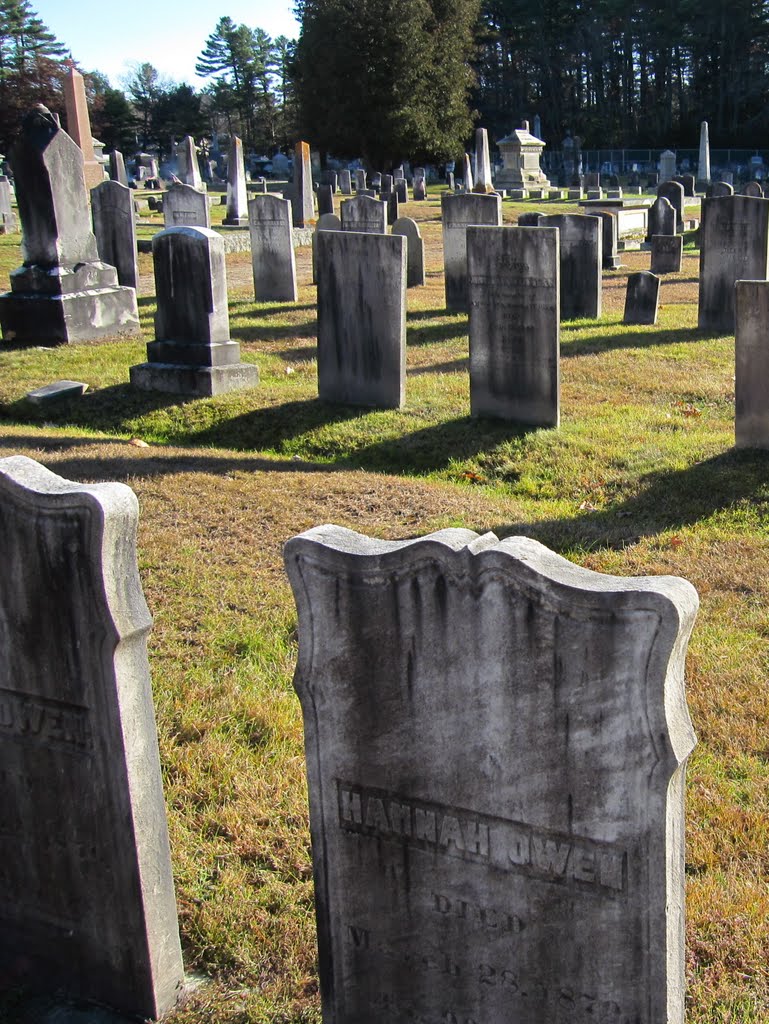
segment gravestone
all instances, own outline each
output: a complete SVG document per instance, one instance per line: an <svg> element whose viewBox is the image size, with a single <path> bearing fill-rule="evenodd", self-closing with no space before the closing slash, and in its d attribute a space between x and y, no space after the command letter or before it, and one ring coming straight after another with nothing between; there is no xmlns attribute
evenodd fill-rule
<svg viewBox="0 0 769 1024"><path fill-rule="evenodd" d="M240 362L240 345L230 339L224 244L223 238L209 229L198 227L177 227L164 230L153 236L152 245L157 311L155 317L155 340L147 344L148 362L130 367L130 383L143 390L206 397L258 384L259 376L257 366Z"/></svg>
<svg viewBox="0 0 769 1024"><path fill-rule="evenodd" d="M392 176L394 181L397 181L399 179L405 179L405 172L403 164L397 166L392 168Z"/></svg>
<svg viewBox="0 0 769 1024"><path fill-rule="evenodd" d="M355 185L356 191L366 190L367 186L366 173L364 169L357 169L355 172Z"/></svg>
<svg viewBox="0 0 769 1024"><path fill-rule="evenodd" d="M393 176L390 174L382 174L380 177L379 193L381 198L384 199L392 193L393 189Z"/></svg>
<svg viewBox="0 0 769 1024"><path fill-rule="evenodd" d="M424 242L417 224L413 219L406 217L400 217L393 223L392 230L392 235L403 235L407 241L407 288L425 285L424 254Z"/></svg>
<svg viewBox="0 0 769 1024"><path fill-rule="evenodd" d="M540 167L540 159L546 143L529 132L529 121L523 121L521 127L512 131L509 136L498 140L497 145L503 160L503 167L497 171L496 183L497 189L505 189L516 191L531 189L546 189L550 187L550 181Z"/></svg>
<svg viewBox="0 0 769 1024"><path fill-rule="evenodd" d="M0 226L2 229L2 233L15 233L18 229L18 221L13 206L13 190L7 175L0 175Z"/></svg>
<svg viewBox="0 0 769 1024"><path fill-rule="evenodd" d="M339 188L342 195L348 196L352 196L352 186L351 173L349 169L344 169L339 172Z"/></svg>
<svg viewBox="0 0 769 1024"><path fill-rule="evenodd" d="M396 196L399 203L405 203L409 202L407 181L401 178L394 181L394 193Z"/></svg>
<svg viewBox="0 0 769 1024"><path fill-rule="evenodd" d="M767 341L767 325L769 321L769 281L740 280L736 282L735 291L736 322L735 329L735 443L738 448L769 449L769 402L767 388L769 377L769 345Z"/></svg>
<svg viewBox="0 0 769 1024"><path fill-rule="evenodd" d="M559 426L559 237L556 228L468 227L467 234L471 414L475 416L494 416L534 426L555 427Z"/></svg>
<svg viewBox="0 0 769 1024"><path fill-rule="evenodd" d="M129 183L123 155L120 151L114 150L109 153L109 179L127 187Z"/></svg>
<svg viewBox="0 0 769 1024"><path fill-rule="evenodd" d="M169 186L163 198L163 208L164 224L166 228L181 227L185 226L210 228L210 209L207 193L184 183L175 183Z"/></svg>
<svg viewBox="0 0 769 1024"><path fill-rule="evenodd" d="M323 174L323 179L322 183L331 187L332 196L337 191L338 183L338 176L336 171L330 170L326 170Z"/></svg>
<svg viewBox="0 0 769 1024"><path fill-rule="evenodd" d="M281 301L296 302L298 297L292 225L291 201L270 195L260 195L250 200L248 206L250 239L255 302Z"/></svg>
<svg viewBox="0 0 769 1024"><path fill-rule="evenodd" d="M700 263L698 325L699 329L732 334L735 329L734 298L734 283L739 280L766 280L769 276L769 200L735 195L726 197L703 199L700 229Z"/></svg>
<svg viewBox="0 0 769 1024"><path fill-rule="evenodd" d="M177 176L182 183L196 190L201 191L203 186L198 159L198 151L192 136L187 135L176 146L177 168Z"/></svg>
<svg viewBox="0 0 769 1024"><path fill-rule="evenodd" d="M471 160L468 154L466 152L463 157L463 179L464 189L466 193L473 191L474 185Z"/></svg>
<svg viewBox="0 0 769 1024"><path fill-rule="evenodd" d="M68 134L81 151L83 158L83 169L86 188L90 189L104 180L104 169L97 159L95 153L88 109L84 77L71 65L63 79L63 83Z"/></svg>
<svg viewBox="0 0 769 1024"><path fill-rule="evenodd" d="M4 989L26 984L33 992L62 990L70 998L102 1003L129 1015L156 1018L172 1008L182 991L183 971L146 644L152 621L142 594L135 551L139 504L130 488L118 483L87 485L66 481L30 459L18 456L0 460L0 549L5 570L0 581L0 622L3 634L0 703L0 775L3 781L2 876L0 949Z"/></svg>
<svg viewBox="0 0 769 1024"><path fill-rule="evenodd" d="M413 201L424 201L427 197L425 177L415 177L413 185Z"/></svg>
<svg viewBox="0 0 769 1024"><path fill-rule="evenodd" d="M684 197L695 197L695 178L693 174L684 173L686 174L676 175L672 180L680 184L684 190Z"/></svg>
<svg viewBox="0 0 769 1024"><path fill-rule="evenodd" d="M227 169L226 213L222 224L229 226L245 226L249 223L248 212L248 198L242 140L234 133L231 137L228 154Z"/></svg>
<svg viewBox="0 0 769 1024"><path fill-rule="evenodd" d="M699 184L703 188L710 184L711 179L710 158L708 121L702 121L701 124L699 150L699 155L697 179Z"/></svg>
<svg viewBox="0 0 769 1024"><path fill-rule="evenodd" d="M651 234L651 273L680 273L684 247L684 241L682 234Z"/></svg>
<svg viewBox="0 0 769 1024"><path fill-rule="evenodd" d="M490 157L489 152L488 131L484 128L477 128L475 135L475 182L473 188L474 193L489 194L494 193L494 186L492 182Z"/></svg>
<svg viewBox="0 0 769 1024"><path fill-rule="evenodd" d="M602 300L602 260L603 226L599 217L571 214L541 216L539 223L540 227L556 228L560 231L559 244L560 313L561 319L596 318L601 316Z"/></svg>
<svg viewBox="0 0 769 1024"><path fill-rule="evenodd" d="M691 584L673 577L631 579L603 575L575 566L530 538L447 530L410 542L373 540L339 527L319 526L287 542L285 563L299 610L299 658L294 681L304 716L323 1019L339 1024L588 1024L684 1024L684 764L695 743L683 689L684 653L698 604Z"/></svg>
<svg viewBox="0 0 769 1024"><path fill-rule="evenodd" d="M682 264L683 239L681 235L653 235L651 239L651 272L656 275L680 272Z"/></svg>
<svg viewBox="0 0 769 1024"><path fill-rule="evenodd" d="M318 185L317 193L318 215L334 213L333 190L330 185Z"/></svg>
<svg viewBox="0 0 769 1024"><path fill-rule="evenodd" d="M673 179L676 173L676 156L674 152L667 150L660 155L659 180L660 184L665 183Z"/></svg>
<svg viewBox="0 0 769 1024"><path fill-rule="evenodd" d="M317 357L319 398L325 401L382 408L400 408L405 401L406 240L401 236L343 231L319 232L316 239L318 288L317 293L318 327Z"/></svg>
<svg viewBox="0 0 769 1024"><path fill-rule="evenodd" d="M734 189L732 184L724 181L717 181L719 182L714 182L708 187L707 194L707 198L717 198L725 196L730 196L734 194Z"/></svg>
<svg viewBox="0 0 769 1024"><path fill-rule="evenodd" d="M619 234L618 220L616 214L611 210L591 209L590 215L598 217L602 223L602 269L618 269L621 264L618 248Z"/></svg>
<svg viewBox="0 0 769 1024"><path fill-rule="evenodd" d="M312 238L312 283L317 285L317 235L319 231L328 230L337 231L342 230L340 217L335 214L322 214L318 218Z"/></svg>
<svg viewBox="0 0 769 1024"><path fill-rule="evenodd" d="M308 227L315 218L313 197L311 156L309 143L301 141L295 144L293 167L293 186L291 195L293 226L298 227Z"/></svg>
<svg viewBox="0 0 769 1024"><path fill-rule="evenodd" d="M684 190L681 184L671 180L661 182L657 189L657 194L658 198L666 198L670 202L674 209L676 214L676 232L683 232Z"/></svg>
<svg viewBox="0 0 769 1024"><path fill-rule="evenodd" d="M94 231L99 256L102 261L116 268L119 284L136 289L138 285L138 274L136 228L132 190L114 180L106 180L91 190L91 207Z"/></svg>
<svg viewBox="0 0 769 1024"><path fill-rule="evenodd" d="M600 173L594 172L586 172L583 177L583 186L585 190L598 190L601 186L601 178Z"/></svg>
<svg viewBox="0 0 769 1024"><path fill-rule="evenodd" d="M652 325L657 323L659 299L660 279L656 274L645 271L628 274L623 323L628 324Z"/></svg>
<svg viewBox="0 0 769 1024"><path fill-rule="evenodd" d="M0 296L0 321L4 340L15 344L44 346L78 342L107 335L139 331L136 291L119 285L116 270L100 260L91 222L81 151L45 107L39 106L23 119L20 138L13 145L9 158L16 184L18 207L23 236L22 250L24 265L10 274L11 291Z"/></svg>
<svg viewBox="0 0 769 1024"><path fill-rule="evenodd" d="M757 181L752 181L745 184L741 190L741 195L762 198L763 196L763 189L761 183Z"/></svg>
<svg viewBox="0 0 769 1024"><path fill-rule="evenodd" d="M383 175L379 172L374 172L371 177L370 187L377 191L381 190Z"/></svg>
<svg viewBox="0 0 769 1024"><path fill-rule="evenodd" d="M452 311L466 311L468 307L466 231L468 225L502 226L501 198L497 195L481 195L477 194L449 195L444 193L441 197L441 209L446 309Z"/></svg>
<svg viewBox="0 0 769 1024"><path fill-rule="evenodd" d="M455 191L456 186L455 181L455 177L453 172L449 172L446 176L446 183L448 187L451 192Z"/></svg>
<svg viewBox="0 0 769 1024"><path fill-rule="evenodd" d="M342 201L340 205L340 211L342 230L348 231L385 234L387 229L387 202L368 196L358 195L350 199Z"/></svg>
<svg viewBox="0 0 769 1024"><path fill-rule="evenodd" d="M534 227L539 226L541 219L547 215L537 211L527 211L519 214L517 222L519 227Z"/></svg>
<svg viewBox="0 0 769 1024"><path fill-rule="evenodd" d="M646 241L648 242L656 235L676 235L676 211L668 198L661 196L656 199L649 208L647 220L647 230Z"/></svg>
<svg viewBox="0 0 769 1024"><path fill-rule="evenodd" d="M385 195L383 200L386 202L387 212L387 225L393 225L400 215L400 204L398 195L396 192L392 192Z"/></svg>

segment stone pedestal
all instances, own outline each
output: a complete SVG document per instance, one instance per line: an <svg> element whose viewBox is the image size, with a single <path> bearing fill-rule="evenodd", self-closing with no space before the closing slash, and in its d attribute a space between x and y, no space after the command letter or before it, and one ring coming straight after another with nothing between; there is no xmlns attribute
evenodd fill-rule
<svg viewBox="0 0 769 1024"><path fill-rule="evenodd" d="M496 177L496 188L513 189L549 188L551 183L540 167L540 157L545 144L529 132L528 122L524 121L521 128L515 130L507 137L499 140L497 144L503 159L503 167Z"/></svg>

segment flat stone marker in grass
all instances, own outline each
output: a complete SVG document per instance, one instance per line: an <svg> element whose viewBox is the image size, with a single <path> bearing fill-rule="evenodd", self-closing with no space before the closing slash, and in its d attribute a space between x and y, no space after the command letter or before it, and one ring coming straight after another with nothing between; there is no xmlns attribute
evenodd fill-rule
<svg viewBox="0 0 769 1024"><path fill-rule="evenodd" d="M317 357L319 397L326 401L383 408L400 408L405 399L406 239L400 235L384 235L343 231L322 231L316 236L318 333Z"/></svg>
<svg viewBox="0 0 769 1024"><path fill-rule="evenodd" d="M340 214L342 230L367 233L376 233L385 234L387 230L387 202L368 195L359 194L350 199L344 200L340 203Z"/></svg>
<svg viewBox="0 0 769 1024"><path fill-rule="evenodd" d="M467 253L470 308L469 317L470 379L471 412L473 416L494 416L534 426L557 427L559 423L559 239L557 228L496 228L471 226L467 230Z"/></svg>
<svg viewBox="0 0 769 1024"><path fill-rule="evenodd" d="M0 695L0 774L3 786L3 811L0 837L2 986L24 985L37 992L61 988L72 997L100 1002L135 1016L158 1017L174 1005L182 987L183 972L146 646L151 623L137 571L136 540L138 505L132 490L118 483L83 485L64 480L28 458L14 457L0 460L0 550L5 571L0 579L1 680Z"/></svg>
<svg viewBox="0 0 769 1024"><path fill-rule="evenodd" d="M26 400L35 406L53 406L82 396L88 388L88 383L67 380L59 380L28 392L25 396Z"/></svg>
<svg viewBox="0 0 769 1024"><path fill-rule="evenodd" d="M106 180L91 190L91 212L99 256L106 263L115 267L120 285L136 289L138 284L137 246L133 191L115 180Z"/></svg>
<svg viewBox="0 0 769 1024"><path fill-rule="evenodd" d="M663 196L657 198L649 208L647 220L647 230L646 241L650 242L654 236L668 235L672 236L676 235L676 212L669 199Z"/></svg>
<svg viewBox="0 0 769 1024"><path fill-rule="evenodd" d="M321 526L289 540L284 553L299 615L299 660L294 681L304 714L323 1017L338 1024L465 1024L684 1024L684 765L695 742L682 684L685 648L697 608L697 592L681 578L614 578L577 567L527 537L505 539L452 528L415 541L379 541L333 526Z"/></svg>
<svg viewBox="0 0 769 1024"><path fill-rule="evenodd" d="M184 227L199 227L210 228L210 207L208 193L183 183L173 183L168 188L163 198L162 210L164 217L165 228Z"/></svg>
<svg viewBox="0 0 769 1024"><path fill-rule="evenodd" d="M769 281L739 280L735 286L736 324L735 329L735 443L738 448L769 449Z"/></svg>
<svg viewBox="0 0 769 1024"><path fill-rule="evenodd" d="M739 280L766 280L769 275L769 199L733 195L725 197L703 199L700 229L700 260L698 325L700 329L716 332L733 333L735 329L734 283Z"/></svg>
<svg viewBox="0 0 769 1024"><path fill-rule="evenodd" d="M539 226L559 229L560 277L560 315L562 320L580 318L597 318L601 316L602 300L602 274L603 224L601 219L594 216L571 214L541 216Z"/></svg>
<svg viewBox="0 0 769 1024"><path fill-rule="evenodd" d="M679 235L653 235L651 239L651 273L658 274L675 273L680 272L682 266L683 236Z"/></svg>
<svg viewBox="0 0 769 1024"><path fill-rule="evenodd" d="M392 227L392 235L403 235L407 240L407 288L425 285L424 254L424 242L417 223L412 218L402 217L396 220Z"/></svg>
<svg viewBox="0 0 769 1024"><path fill-rule="evenodd" d="M646 271L628 274L623 322L627 324L652 325L657 323L659 301L660 279L656 274Z"/></svg>
<svg viewBox="0 0 769 1024"><path fill-rule="evenodd" d="M450 311L467 311L469 307L467 275L466 232L468 225L502 226L501 198L497 194L487 195L478 194L448 195L444 193L441 197L441 209L446 307Z"/></svg>
<svg viewBox="0 0 769 1024"><path fill-rule="evenodd" d="M199 397L206 397L259 384L258 367L240 361L240 345L230 339L224 244L222 237L208 228L171 228L154 235L152 248L157 308L155 319L155 340L147 345L148 362L130 367L130 381L136 388ZM261 202L271 197L261 197L256 201Z"/></svg>
<svg viewBox="0 0 769 1024"><path fill-rule="evenodd" d="M259 302L266 301L297 301L298 296L292 226L292 210L290 201L267 194L257 196L248 202L249 227L255 300Z"/></svg>

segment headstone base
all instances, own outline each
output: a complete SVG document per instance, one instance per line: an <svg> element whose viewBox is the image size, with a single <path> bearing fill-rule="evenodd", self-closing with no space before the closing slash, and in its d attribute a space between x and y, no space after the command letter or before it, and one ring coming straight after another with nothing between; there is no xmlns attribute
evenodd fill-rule
<svg viewBox="0 0 769 1024"><path fill-rule="evenodd" d="M10 292L0 295L0 325L3 341L19 345L54 345L78 343L113 334L138 333L140 329L135 289L123 286L114 286L56 295L18 292Z"/></svg>
<svg viewBox="0 0 769 1024"><path fill-rule="evenodd" d="M224 218L222 222L223 225L231 227L248 227L248 217Z"/></svg>
<svg viewBox="0 0 769 1024"><path fill-rule="evenodd" d="M213 366L170 364L148 362L130 367L129 371L131 384L141 390L160 392L197 397L209 397L248 387L256 387L259 383L259 371L256 365L244 363Z"/></svg>

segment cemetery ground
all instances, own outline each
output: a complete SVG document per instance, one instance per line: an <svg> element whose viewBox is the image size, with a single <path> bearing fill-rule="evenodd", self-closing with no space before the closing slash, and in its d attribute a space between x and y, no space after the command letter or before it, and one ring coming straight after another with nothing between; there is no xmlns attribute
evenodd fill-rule
<svg viewBox="0 0 769 1024"><path fill-rule="evenodd" d="M318 402L315 364L316 318L308 248L298 249L299 301L294 304L254 304L249 253L228 255L231 326L244 360L259 364L261 386L203 401L135 392L128 384L128 367L143 360L154 311L150 256L140 257L140 312L144 337L57 348L0 350L0 446L4 454L28 454L71 480L124 480L140 500L139 554L142 582L155 622L150 651L185 967L202 980L185 1006L170 1017L173 1024L305 1024L319 1020L310 857L300 709L290 682L296 658L296 613L281 559L282 542L310 526L331 521L380 538L411 538L447 526L532 536L585 567L618 575L675 574L692 581L702 600L687 659L687 696L699 743L689 762L687 794L687 956L689 1024L758 1024L769 1019L769 514L769 454L734 450L734 339L697 330L697 249L688 237L681 273L663 278L659 324L651 327L622 326L627 272L649 268L648 252L624 253L622 270L605 272L602 320L565 322L561 332L561 429L531 430L469 417L467 317L444 312L439 205L433 200L404 209L419 220L426 244L427 285L408 294L407 399L402 411L368 411ZM42 413L21 401L27 391L60 378L86 381L85 397ZM0 274L19 266L19 235L0 236ZM0 1020L21 1019L17 993L0 1002ZM553 205L504 203L505 223L514 223L519 212Z"/></svg>

